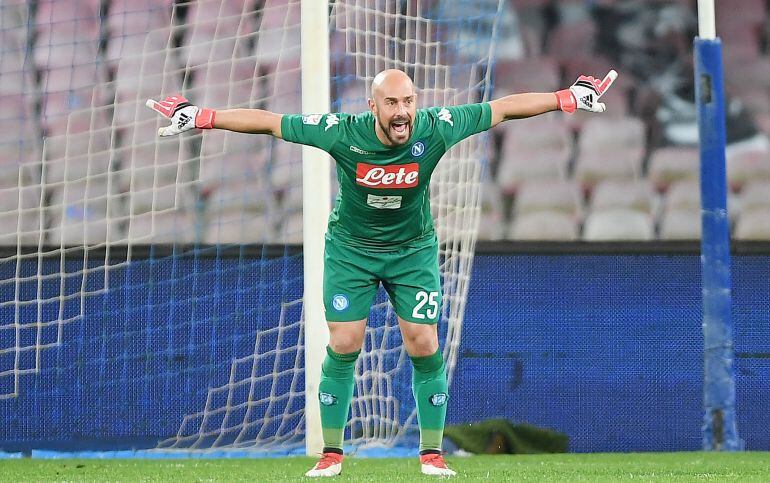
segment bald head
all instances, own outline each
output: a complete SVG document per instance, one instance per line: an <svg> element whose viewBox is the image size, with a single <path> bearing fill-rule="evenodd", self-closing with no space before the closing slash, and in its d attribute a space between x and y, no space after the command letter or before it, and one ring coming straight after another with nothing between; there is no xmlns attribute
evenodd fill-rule
<svg viewBox="0 0 770 483"><path fill-rule="evenodd" d="M394 69L387 69L376 75L372 82L369 106L376 119L375 130L378 137L383 144L391 146L399 146L408 142L411 135L416 112L416 96L414 84L407 74L402 71Z"/></svg>
<svg viewBox="0 0 770 483"><path fill-rule="evenodd" d="M414 86L412 80L407 74L400 70L394 69L388 69L378 73L372 81L371 92L372 98L375 98L382 94L404 89L410 90L413 95L414 93Z"/></svg>

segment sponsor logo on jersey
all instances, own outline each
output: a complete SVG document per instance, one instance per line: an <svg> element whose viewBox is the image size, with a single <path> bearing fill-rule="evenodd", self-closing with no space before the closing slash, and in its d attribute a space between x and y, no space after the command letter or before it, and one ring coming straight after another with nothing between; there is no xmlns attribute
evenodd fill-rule
<svg viewBox="0 0 770 483"><path fill-rule="evenodd" d="M325 132L333 126L339 124L339 120L337 116L334 114L328 114L326 117L326 126L324 130Z"/></svg>
<svg viewBox="0 0 770 483"><path fill-rule="evenodd" d="M319 403L325 406L331 406L336 404L337 402L337 397L334 395L328 393L320 392L319 393Z"/></svg>
<svg viewBox="0 0 770 483"><path fill-rule="evenodd" d="M365 163L358 163L356 170L356 183L359 185L377 189L412 188L418 186L419 170L419 163L413 163L394 165L378 166Z"/></svg>
<svg viewBox="0 0 770 483"><path fill-rule="evenodd" d="M310 125L318 125L320 122L323 116L323 114L310 114L312 115L307 115L302 117L302 120L303 124Z"/></svg>
<svg viewBox="0 0 770 483"><path fill-rule="evenodd" d="M351 145L349 149L350 149L350 151L363 155L373 155L374 153L366 151L360 148Z"/></svg>
<svg viewBox="0 0 770 483"><path fill-rule="evenodd" d="M439 110L438 117L441 121L447 122L450 126L454 127L453 126L453 122L452 118L451 113L447 108L443 107Z"/></svg>
<svg viewBox="0 0 770 483"><path fill-rule="evenodd" d="M419 141L414 144L413 144L411 148L411 152L412 156L417 157L419 157L423 155L425 151L425 146L423 142Z"/></svg>
<svg viewBox="0 0 770 483"><path fill-rule="evenodd" d="M448 400L448 395L445 393L437 393L430 396L429 399L430 404L434 406L443 406Z"/></svg>
<svg viewBox="0 0 770 483"><path fill-rule="evenodd" d="M338 311L342 311L346 310L349 306L349 301L347 297L343 294L337 294L333 296L332 303L333 308Z"/></svg>
<svg viewBox="0 0 770 483"><path fill-rule="evenodd" d="M402 200L402 196L380 196L376 195L368 194L367 199L367 205L380 209L397 209L401 207Z"/></svg>

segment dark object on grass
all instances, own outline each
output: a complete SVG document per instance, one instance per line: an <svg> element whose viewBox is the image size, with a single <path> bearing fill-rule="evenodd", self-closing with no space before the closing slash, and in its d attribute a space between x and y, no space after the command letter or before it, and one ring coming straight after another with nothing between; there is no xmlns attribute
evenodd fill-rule
<svg viewBox="0 0 770 483"><path fill-rule="evenodd" d="M492 419L475 423L446 426L444 436L461 449L475 454L520 454L543 453L560 453L567 452L568 446L568 436L562 433L525 424L515 424L503 419Z"/></svg>

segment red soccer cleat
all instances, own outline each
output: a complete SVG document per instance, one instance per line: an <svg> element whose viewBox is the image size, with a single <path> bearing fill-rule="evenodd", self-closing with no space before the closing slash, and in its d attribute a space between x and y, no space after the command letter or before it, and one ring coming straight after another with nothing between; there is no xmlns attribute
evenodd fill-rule
<svg viewBox="0 0 770 483"><path fill-rule="evenodd" d="M321 455L321 458L314 467L305 473L305 477L332 477L341 474L343 455L341 454L326 452Z"/></svg>
<svg viewBox="0 0 770 483"><path fill-rule="evenodd" d="M437 453L426 454L420 455L421 468L421 472L426 475L443 476L447 477L456 475L456 472L448 468L442 455Z"/></svg>

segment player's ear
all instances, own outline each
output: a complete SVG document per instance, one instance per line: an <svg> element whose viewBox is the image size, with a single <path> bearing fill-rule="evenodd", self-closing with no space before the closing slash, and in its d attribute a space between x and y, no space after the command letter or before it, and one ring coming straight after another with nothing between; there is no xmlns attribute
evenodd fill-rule
<svg viewBox="0 0 770 483"><path fill-rule="evenodd" d="M369 108L375 115L377 114L376 109L376 105L373 99L372 98L368 98L367 100Z"/></svg>

